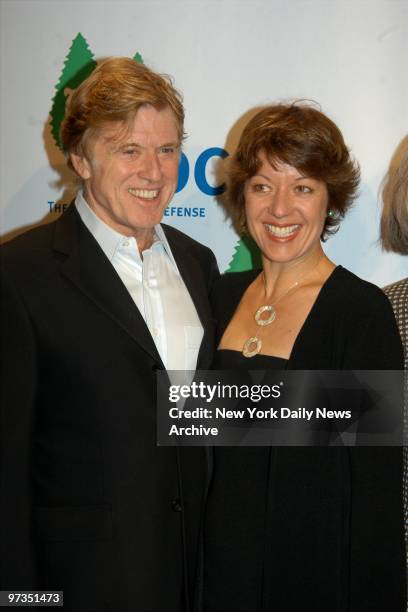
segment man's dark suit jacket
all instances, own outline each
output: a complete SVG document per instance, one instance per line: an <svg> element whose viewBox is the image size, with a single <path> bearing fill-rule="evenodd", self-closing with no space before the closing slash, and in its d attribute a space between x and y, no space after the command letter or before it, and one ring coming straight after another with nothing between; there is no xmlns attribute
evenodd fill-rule
<svg viewBox="0 0 408 612"><path fill-rule="evenodd" d="M144 320L116 272L72 205L57 222L30 231L1 248L2 277L2 349L3 375L0 415L0 588L65 590L65 611L86 612L178 612L189 607L187 601L194 578L199 527L206 475L204 450L156 446L156 371L164 367ZM208 368L213 352L213 327L207 295L218 272L213 252L172 227L164 229L181 274L193 300L205 332L197 367Z"/></svg>

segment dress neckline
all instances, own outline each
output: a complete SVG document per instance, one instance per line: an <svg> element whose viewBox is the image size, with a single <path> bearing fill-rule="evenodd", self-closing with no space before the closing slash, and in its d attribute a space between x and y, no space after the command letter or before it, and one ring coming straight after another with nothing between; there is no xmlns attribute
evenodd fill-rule
<svg viewBox="0 0 408 612"><path fill-rule="evenodd" d="M288 362L288 359L283 357L272 355L261 353L259 353L253 357L249 359L245 358L247 361L249 365L251 362L255 357L268 358L286 363ZM230 353L243 356L242 351L234 349L220 348L218 348L216 352L219 353Z"/></svg>
<svg viewBox="0 0 408 612"><path fill-rule="evenodd" d="M335 267L322 285L311 308L300 329L296 337L288 358L275 356L262 353L257 354L263 357L271 357L276 359L280 359L288 363L290 362L297 349L297 345L298 345L306 327L311 319L313 318L315 311L319 306L321 301L323 300L329 286L337 275L344 268L340 265L336 265ZM245 288L238 302L237 303L230 320L231 321L235 313L246 290L251 282L257 278L258 274L256 274ZM226 351L228 350L232 352L241 353L241 351L232 349L217 348L217 351ZM248 359L249 364L250 362L252 358ZM262 274L262 270L257 272Z"/></svg>

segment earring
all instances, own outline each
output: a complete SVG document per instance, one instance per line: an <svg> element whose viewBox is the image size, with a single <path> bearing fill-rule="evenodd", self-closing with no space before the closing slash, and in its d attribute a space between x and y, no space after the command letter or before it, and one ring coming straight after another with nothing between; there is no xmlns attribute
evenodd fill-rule
<svg viewBox="0 0 408 612"><path fill-rule="evenodd" d="M329 218L330 218L334 217L334 213L335 214L333 210L331 209L330 209L327 211L327 215L325 215Z"/></svg>

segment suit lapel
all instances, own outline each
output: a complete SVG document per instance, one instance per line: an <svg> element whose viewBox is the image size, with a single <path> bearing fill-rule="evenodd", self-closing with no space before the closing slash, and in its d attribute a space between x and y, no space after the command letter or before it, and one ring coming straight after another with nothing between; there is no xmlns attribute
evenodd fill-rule
<svg viewBox="0 0 408 612"><path fill-rule="evenodd" d="M67 256L61 263L61 274L67 278L85 295L91 300L134 339L148 354L164 368L163 364L153 340L144 320L139 310L134 303L129 293L97 242L81 220L74 205L71 205L67 212L57 221L54 239L54 250Z"/></svg>

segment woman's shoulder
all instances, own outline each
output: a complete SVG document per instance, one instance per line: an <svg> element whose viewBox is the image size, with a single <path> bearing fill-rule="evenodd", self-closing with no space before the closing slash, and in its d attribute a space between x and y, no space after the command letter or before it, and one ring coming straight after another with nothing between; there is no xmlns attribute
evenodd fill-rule
<svg viewBox="0 0 408 612"><path fill-rule="evenodd" d="M389 299L395 314L395 316L405 351L405 367L408 367L408 278L406 278L389 285L383 288L383 290Z"/></svg>
<svg viewBox="0 0 408 612"><path fill-rule="evenodd" d="M383 288L384 293L386 294L392 303L397 302L403 300L408 308L408 277L400 280L388 285Z"/></svg>
<svg viewBox="0 0 408 612"><path fill-rule="evenodd" d="M325 287L328 298L340 308L344 307L355 315L359 313L365 318L372 313L390 311L391 307L388 299L382 290L376 285L368 281L361 278L352 272L341 266L337 266L331 276L326 283Z"/></svg>
<svg viewBox="0 0 408 612"><path fill-rule="evenodd" d="M302 359L295 362L296 367L303 366L304 352L317 350L320 358L318 338L325 338L326 345L331 346L331 353L316 361L319 368L352 369L399 369L402 365L402 348L394 315L390 302L381 289L374 284L359 277L345 268L338 265L327 280L320 293L302 334ZM320 346L324 346L323 341Z"/></svg>
<svg viewBox="0 0 408 612"><path fill-rule="evenodd" d="M357 294L373 296L371 295L383 293L377 285L358 276L354 273L340 265L338 265L333 272L333 273L329 280L333 280L333 286L341 290L348 289Z"/></svg>
<svg viewBox="0 0 408 612"><path fill-rule="evenodd" d="M245 290L258 275L262 271L259 269L253 269L240 272L225 272L218 278L216 283L215 288L220 291L227 291L233 288L241 289Z"/></svg>
<svg viewBox="0 0 408 612"><path fill-rule="evenodd" d="M240 272L228 272L221 275L214 284L211 295L211 299L212 305L216 318L222 318L231 314L235 309L247 288L260 272L260 269L250 270Z"/></svg>

